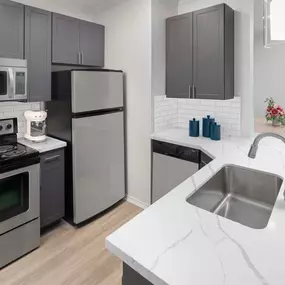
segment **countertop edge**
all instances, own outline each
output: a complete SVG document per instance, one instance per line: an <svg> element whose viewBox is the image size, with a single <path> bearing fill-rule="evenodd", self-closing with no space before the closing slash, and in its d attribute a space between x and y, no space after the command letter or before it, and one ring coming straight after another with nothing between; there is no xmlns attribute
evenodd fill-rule
<svg viewBox="0 0 285 285"><path fill-rule="evenodd" d="M37 142L32 142L24 138L19 138L18 141L19 143L36 150L40 153L45 153L51 151L57 150L63 148L65 148L67 145L68 144L64 141L59 140L51 137L47 137L47 138L45 141L36 143Z"/></svg>

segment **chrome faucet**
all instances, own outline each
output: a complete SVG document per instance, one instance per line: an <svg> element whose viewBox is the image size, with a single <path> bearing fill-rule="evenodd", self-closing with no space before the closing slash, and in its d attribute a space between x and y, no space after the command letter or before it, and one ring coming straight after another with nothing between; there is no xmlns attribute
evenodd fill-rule
<svg viewBox="0 0 285 285"><path fill-rule="evenodd" d="M279 139L285 143L285 138L282 136L278 134L272 133L260 133L255 139L252 145L251 146L248 156L253 159L255 159L258 148L258 145L261 140L266 137L273 137Z"/></svg>

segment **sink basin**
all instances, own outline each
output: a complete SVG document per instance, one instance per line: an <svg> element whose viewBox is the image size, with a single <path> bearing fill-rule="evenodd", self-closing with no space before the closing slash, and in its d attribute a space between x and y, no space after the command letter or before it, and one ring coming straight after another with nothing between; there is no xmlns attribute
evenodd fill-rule
<svg viewBox="0 0 285 285"><path fill-rule="evenodd" d="M199 189L187 199L187 202L193 205L233 221L254 229L264 229L268 223L275 203L281 188L283 181L280 177L263 172L232 165L228 165L224 167Z"/></svg>

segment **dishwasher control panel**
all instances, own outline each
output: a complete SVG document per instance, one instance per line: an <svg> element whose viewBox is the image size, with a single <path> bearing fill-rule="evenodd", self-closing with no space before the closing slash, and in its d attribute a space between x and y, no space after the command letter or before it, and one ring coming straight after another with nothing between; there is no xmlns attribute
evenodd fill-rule
<svg viewBox="0 0 285 285"><path fill-rule="evenodd" d="M154 140L152 141L153 151L154 153L158 153L164 155L170 156L179 159L195 163L200 163L200 150L183 146L173 144Z"/></svg>

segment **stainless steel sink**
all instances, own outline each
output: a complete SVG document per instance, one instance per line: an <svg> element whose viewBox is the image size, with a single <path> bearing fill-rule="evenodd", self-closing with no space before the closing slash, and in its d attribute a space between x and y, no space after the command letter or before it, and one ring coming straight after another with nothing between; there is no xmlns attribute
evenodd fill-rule
<svg viewBox="0 0 285 285"><path fill-rule="evenodd" d="M193 205L231 220L255 229L264 229L268 224L272 211L280 190L283 180L278 176L259 171L231 165L228 165L224 167L206 183L187 199L187 202Z"/></svg>

